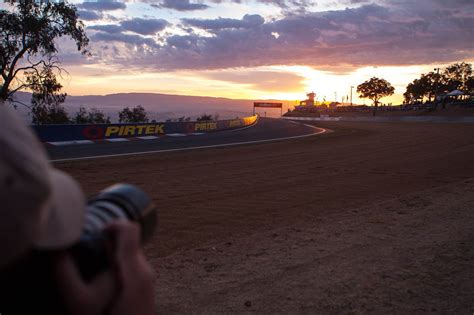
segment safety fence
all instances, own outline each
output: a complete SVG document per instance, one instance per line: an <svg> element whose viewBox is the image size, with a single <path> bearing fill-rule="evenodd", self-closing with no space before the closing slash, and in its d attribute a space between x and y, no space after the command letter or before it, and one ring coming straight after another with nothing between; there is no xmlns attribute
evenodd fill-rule
<svg viewBox="0 0 474 315"><path fill-rule="evenodd" d="M241 128L256 123L258 116L252 116L248 117L228 120L212 121L178 122L137 123L109 124L81 124L33 125L32 127L42 142L61 141L90 140L96 140L133 137L160 136L165 136L171 134L181 134L204 133Z"/></svg>

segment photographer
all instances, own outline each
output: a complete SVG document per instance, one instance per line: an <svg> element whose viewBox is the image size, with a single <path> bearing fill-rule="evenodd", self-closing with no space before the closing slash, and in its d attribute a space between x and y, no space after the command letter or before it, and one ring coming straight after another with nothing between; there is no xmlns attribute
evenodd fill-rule
<svg viewBox="0 0 474 315"><path fill-rule="evenodd" d="M85 218L86 202L82 191L77 183L69 176L51 167L48 162L43 147L28 128L16 116L12 110L0 103L0 220L0 311L2 315L19 314L34 310L35 313L98 314L154 314L153 271L144 256L140 246L140 230L138 224L123 220L117 220L107 225L102 232L106 237L107 268L90 279L85 279L81 273L70 249L81 237Z"/></svg>

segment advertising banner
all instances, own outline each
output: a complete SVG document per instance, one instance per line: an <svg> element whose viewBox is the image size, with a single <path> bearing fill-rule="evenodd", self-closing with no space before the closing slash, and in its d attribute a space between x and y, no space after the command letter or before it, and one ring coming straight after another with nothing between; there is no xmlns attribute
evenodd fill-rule
<svg viewBox="0 0 474 315"><path fill-rule="evenodd" d="M278 103L262 102L254 102L254 107L267 108L282 108L283 104L282 103Z"/></svg>
<svg viewBox="0 0 474 315"><path fill-rule="evenodd" d="M66 141L83 140L95 140L132 137L155 136L164 136L167 134L181 133L185 134L200 133L207 133L222 130L238 128L250 125L256 122L257 116L229 120L213 121L185 122L141 123L111 124L86 124L42 125L33 125L32 127L42 142Z"/></svg>

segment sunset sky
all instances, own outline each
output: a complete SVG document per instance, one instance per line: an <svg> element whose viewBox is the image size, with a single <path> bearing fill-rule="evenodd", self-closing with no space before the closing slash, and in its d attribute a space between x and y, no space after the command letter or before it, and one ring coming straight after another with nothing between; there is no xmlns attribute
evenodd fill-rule
<svg viewBox="0 0 474 315"><path fill-rule="evenodd" d="M70 42L62 43L60 57L69 74L64 79L65 91L71 95L102 94L121 92L145 92L255 99L279 99L302 100L307 92L315 91L319 100L334 100L337 92L337 100L350 93L350 86L356 86L372 76L384 77L396 87L396 95L381 101L399 103L407 84L424 72L458 61L474 62L474 0L319 0L275 0L222 0L200 1L178 0L144 0L120 2L102 1L91 2L73 1L86 25L91 44L92 57L87 59L78 53ZM363 103L357 96L354 88L354 102Z"/></svg>

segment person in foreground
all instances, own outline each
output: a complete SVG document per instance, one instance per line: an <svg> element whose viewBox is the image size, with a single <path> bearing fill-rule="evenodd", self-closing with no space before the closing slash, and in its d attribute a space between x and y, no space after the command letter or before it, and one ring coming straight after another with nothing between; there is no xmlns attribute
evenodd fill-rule
<svg viewBox="0 0 474 315"><path fill-rule="evenodd" d="M137 224L123 220L116 220L105 228L108 268L87 280L83 277L69 249L78 241L83 229L86 204L84 194L76 181L66 174L54 168L49 164L42 145L10 108L0 103L0 125L2 129L0 136L0 314L5 315L23 313L28 310L36 313L87 314L154 314L154 272L146 260L140 245L140 230Z"/></svg>

